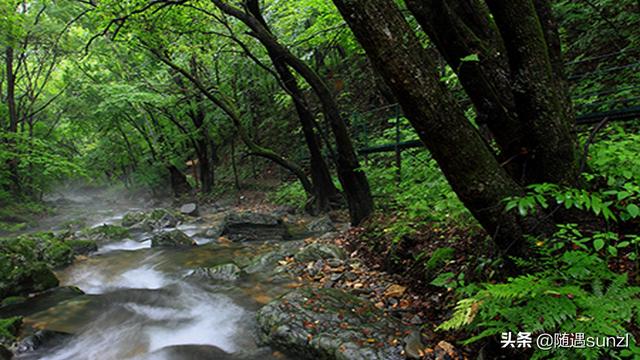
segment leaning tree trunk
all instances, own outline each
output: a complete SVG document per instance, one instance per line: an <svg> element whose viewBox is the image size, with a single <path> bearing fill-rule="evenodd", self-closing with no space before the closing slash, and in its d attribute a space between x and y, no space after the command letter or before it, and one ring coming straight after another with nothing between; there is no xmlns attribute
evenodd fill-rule
<svg viewBox="0 0 640 360"><path fill-rule="evenodd" d="M405 0L410 10L449 65L458 76L461 84L474 105L477 115L477 123L488 128L500 149L500 158L511 175L518 178L522 177L525 163L524 148L524 134L516 112L514 99L511 89L509 66L500 35L485 5L476 0ZM477 55L477 60L472 58Z"/></svg>
<svg viewBox="0 0 640 360"><path fill-rule="evenodd" d="M180 197L189 194L191 190L190 186L185 175L177 167L170 165L167 167L170 173L171 188L172 188L175 197Z"/></svg>
<svg viewBox="0 0 640 360"><path fill-rule="evenodd" d="M222 0L212 0L215 5L223 12L241 21L252 30L251 34L259 40L263 46L295 70L311 87L321 103L324 114L333 132L336 144L337 153L336 166L339 178L348 202L351 221L354 225L359 224L372 213L374 204L367 178L361 168L345 122L341 115L332 93L321 77L304 62L292 53L275 38L254 16L239 9Z"/></svg>
<svg viewBox="0 0 640 360"><path fill-rule="evenodd" d="M363 47L376 70L381 74L398 99L406 115L422 140L430 151L460 199L494 239L502 250L512 254L519 253L524 243L524 236L529 230L528 224L522 224L514 214L505 212L501 201L507 197L522 194L522 189L504 170L479 132L467 119L452 94L439 79L434 59L424 49L393 0L333 0Z"/></svg>
<svg viewBox="0 0 640 360"><path fill-rule="evenodd" d="M284 61L280 58L272 51L267 48L268 54L283 85L292 98L303 132L310 156L310 170L316 196L316 206L318 210L322 212L330 209L331 200L340 196L332 180L330 171L322 155L320 142L314 131L314 117L307 104L295 78ZM266 29L270 31L269 27L261 13L258 0L248 0L248 7L250 11L263 25Z"/></svg>
<svg viewBox="0 0 640 360"><path fill-rule="evenodd" d="M527 176L533 182L550 182L568 185L576 185L579 179L579 170L577 152L577 138L571 131L574 120L567 111L566 106L567 97L566 88L555 76L559 64L553 64L549 54L555 54L550 51L547 41L553 39L548 35L545 39L545 33L532 0L511 0L507 1L489 0L487 2L502 36L507 51L512 79L512 86L518 115L524 127L527 138L529 158Z"/></svg>

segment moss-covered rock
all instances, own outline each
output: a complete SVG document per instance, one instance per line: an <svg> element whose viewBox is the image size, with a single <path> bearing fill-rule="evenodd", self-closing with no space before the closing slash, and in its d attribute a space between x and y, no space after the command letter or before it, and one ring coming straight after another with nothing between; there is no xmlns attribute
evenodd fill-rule
<svg viewBox="0 0 640 360"><path fill-rule="evenodd" d="M425 263L425 268L428 273L431 273L441 268L448 262L454 258L455 252L454 248L448 247L442 247L435 250L430 257Z"/></svg>
<svg viewBox="0 0 640 360"><path fill-rule="evenodd" d="M164 232L160 233L153 236L151 242L152 247L188 247L197 245L195 241L190 237L183 232L179 230L172 230L174 231Z"/></svg>
<svg viewBox="0 0 640 360"><path fill-rule="evenodd" d="M154 229L158 229L177 226L181 222L185 220L185 216L174 210L160 208L146 212L140 211L130 212L124 215L122 222L122 226L134 229L139 229L143 231L150 231Z"/></svg>
<svg viewBox="0 0 640 360"><path fill-rule="evenodd" d="M108 224L103 225L84 230L79 233L77 237L97 241L113 241L122 240L129 237L129 230L122 226Z"/></svg>
<svg viewBox="0 0 640 360"><path fill-rule="evenodd" d="M195 278L207 280L222 281L230 282L238 279L241 275L242 271L236 264L232 263L228 263L206 268L199 268L194 270L189 276L191 278Z"/></svg>
<svg viewBox="0 0 640 360"><path fill-rule="evenodd" d="M370 303L339 289L298 289L264 306L257 314L260 341L290 355L296 359L314 359L335 360L360 359L383 360L404 359L402 344L402 334L411 329L405 326L397 319L387 316Z"/></svg>
<svg viewBox="0 0 640 360"><path fill-rule="evenodd" d="M50 232L41 232L10 238L0 238L0 301L9 296L18 296L43 291L58 285L58 281L51 270L71 264L77 254L84 254L97 249L95 242L88 240L80 240L72 238L66 238L64 234L57 234Z"/></svg>

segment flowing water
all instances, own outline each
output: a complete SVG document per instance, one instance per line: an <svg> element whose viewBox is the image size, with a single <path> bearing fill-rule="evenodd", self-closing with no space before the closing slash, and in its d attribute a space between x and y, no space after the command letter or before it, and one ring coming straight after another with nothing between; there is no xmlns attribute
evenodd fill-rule
<svg viewBox="0 0 640 360"><path fill-rule="evenodd" d="M17 359L46 359L50 360L85 359L284 359L282 355L257 345L255 334L255 313L258 308L296 284L273 280L262 274L248 275L233 283L216 283L188 277L195 268L248 259L277 245L266 243L236 244L209 243L207 239L196 238L200 246L188 249L158 249L150 247L149 234L142 234L134 238L101 245L96 253L57 273L61 286L74 286L86 293L80 296L65 288L33 299L14 312L25 315L24 323L36 329L44 329L71 334L31 352L21 353ZM96 224L117 222L126 210L121 208L114 213L106 214L100 219L93 218ZM205 221L196 225L187 225L179 227L189 235L197 234L209 225Z"/></svg>

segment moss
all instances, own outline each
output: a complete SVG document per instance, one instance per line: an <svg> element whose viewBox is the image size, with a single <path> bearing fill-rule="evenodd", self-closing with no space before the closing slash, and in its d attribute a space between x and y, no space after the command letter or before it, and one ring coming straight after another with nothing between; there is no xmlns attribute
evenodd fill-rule
<svg viewBox="0 0 640 360"><path fill-rule="evenodd" d="M425 263L425 268L428 272L432 272L440 268L445 265L448 261L452 260L455 253L455 249L448 247L442 247L437 249L433 252L431 256Z"/></svg>
<svg viewBox="0 0 640 360"><path fill-rule="evenodd" d="M83 230L79 236L87 236L93 238L112 240L121 240L129 237L129 230L122 226L112 225L107 224L100 226L89 229Z"/></svg>
<svg viewBox="0 0 640 360"><path fill-rule="evenodd" d="M14 340L17 336L19 332L22 325L22 317L10 317L12 318L0 319L0 342L10 342Z"/></svg>
<svg viewBox="0 0 640 360"><path fill-rule="evenodd" d="M122 220L122 226L127 227L133 226L134 225L144 220L145 220L146 216L144 212L129 212L124 215L124 216Z"/></svg>
<svg viewBox="0 0 640 360"><path fill-rule="evenodd" d="M10 296L6 298L0 303L0 306L7 306L21 303L27 300L25 297L21 296Z"/></svg>

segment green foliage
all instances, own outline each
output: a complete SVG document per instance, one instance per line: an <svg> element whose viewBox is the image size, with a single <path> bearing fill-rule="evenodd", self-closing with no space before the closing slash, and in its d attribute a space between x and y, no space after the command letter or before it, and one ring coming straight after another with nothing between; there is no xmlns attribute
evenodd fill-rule
<svg viewBox="0 0 640 360"><path fill-rule="evenodd" d="M5 343L10 343L15 339L18 334L19 330L22 325L22 317L9 317L11 318L0 319L0 344Z"/></svg>
<svg viewBox="0 0 640 360"><path fill-rule="evenodd" d="M285 183L279 187L276 191L269 193L268 198L269 201L274 203L274 204L291 206L298 209L303 209L306 201L307 197L306 193L300 182L296 181L296 182Z"/></svg>
<svg viewBox="0 0 640 360"><path fill-rule="evenodd" d="M626 334L633 326L637 326L640 309L640 287L629 286L627 276L614 273L607 266L606 262L595 255L579 251L567 251L558 257L545 260L554 266L541 271L513 278L502 284L486 284L470 297L459 301L452 318L438 326L438 330L447 330L465 328L473 331L478 334L464 341L467 344L505 332L555 333L559 332L584 333L590 336L618 336ZM601 349L556 349L549 351L535 350L534 358L549 358L560 359L571 358L598 359L605 353L613 353L614 350Z"/></svg>

